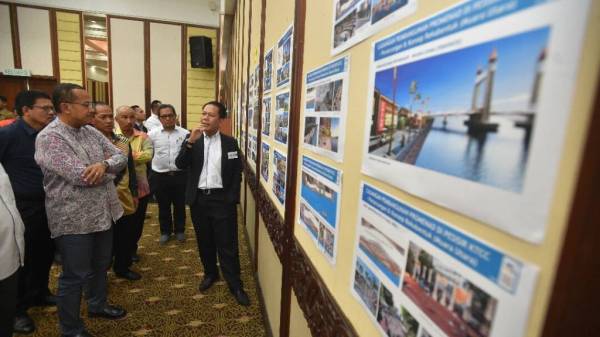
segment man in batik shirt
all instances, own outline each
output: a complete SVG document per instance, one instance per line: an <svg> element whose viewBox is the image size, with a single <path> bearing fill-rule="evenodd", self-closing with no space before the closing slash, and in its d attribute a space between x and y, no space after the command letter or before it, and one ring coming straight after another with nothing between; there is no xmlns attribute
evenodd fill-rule
<svg viewBox="0 0 600 337"><path fill-rule="evenodd" d="M89 125L94 115L93 104L87 91L77 84L62 83L58 85L53 91L53 102L58 118L40 132L36 140L35 159L44 174L45 201L50 232L62 257L62 271L58 283L58 313L62 336L90 337L80 316L80 302L85 286L88 302L88 316L115 319L125 316L127 311L107 303L107 270L110 266L113 236L111 227L123 214L114 183L115 175L122 171L127 163L127 157L99 132Z"/></svg>

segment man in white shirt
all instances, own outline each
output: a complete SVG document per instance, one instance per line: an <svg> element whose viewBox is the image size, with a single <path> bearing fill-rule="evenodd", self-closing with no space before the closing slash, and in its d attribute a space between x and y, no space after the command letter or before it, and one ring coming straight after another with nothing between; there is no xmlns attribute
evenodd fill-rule
<svg viewBox="0 0 600 337"><path fill-rule="evenodd" d="M176 110L171 104L161 104L158 109L158 116L162 126L147 133L154 146L154 155L151 166L152 170L150 178L150 184L157 200L159 208L159 219L161 234L159 242L164 245L170 238L174 232L179 242L185 241L184 231L185 227L185 195L187 175L186 171L178 169L175 164L175 160L184 141L189 132L181 127L176 126Z"/></svg>
<svg viewBox="0 0 600 337"><path fill-rule="evenodd" d="M158 110L161 105L162 105L161 101L157 100L155 100L151 102L151 114L145 122L143 123L147 130L147 132L149 132L153 130L162 126L160 119L159 121Z"/></svg>
<svg viewBox="0 0 600 337"><path fill-rule="evenodd" d="M12 336L13 330L13 326L17 303L18 271L19 267L24 266L24 225L16 206L15 197L9 179L1 163L0 165L0 298L3 298L0 302L0 336Z"/></svg>
<svg viewBox="0 0 600 337"><path fill-rule="evenodd" d="M250 300L244 290L241 278L238 246L237 205L240 199L242 165L240 152L235 138L219 133L221 122L227 115L225 106L216 100L204 104L200 126L194 129L182 147L176 161L177 166L183 169L189 169L186 196L186 202L189 206L198 244L200 258L204 268L204 277L199 286L200 292L207 291L219 278L219 272L217 268L217 257L222 274L231 292L239 304L245 306L250 305Z"/></svg>

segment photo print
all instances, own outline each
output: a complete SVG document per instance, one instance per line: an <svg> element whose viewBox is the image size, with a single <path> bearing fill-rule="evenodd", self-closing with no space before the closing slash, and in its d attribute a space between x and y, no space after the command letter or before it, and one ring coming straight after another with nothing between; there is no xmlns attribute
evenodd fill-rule
<svg viewBox="0 0 600 337"><path fill-rule="evenodd" d="M270 147L271 146L267 143L263 141L262 143L261 162L260 166L261 170L261 176L264 181L268 183L269 179Z"/></svg>
<svg viewBox="0 0 600 337"><path fill-rule="evenodd" d="M306 91L304 109L304 133L303 144L307 149L341 162L343 155L344 131L346 118L349 69L349 57L343 57L308 72L306 76Z"/></svg>
<svg viewBox="0 0 600 337"><path fill-rule="evenodd" d="M415 12L417 5L417 0L333 0L334 11L333 22L332 49L331 54L335 55L347 49L395 22Z"/></svg>
<svg viewBox="0 0 600 337"><path fill-rule="evenodd" d="M368 95L362 172L412 194L500 229L528 242L539 243L544 239L560 154L570 110L577 62L584 28L584 22L570 22L563 17L584 17L589 1L584 0L576 7L560 1L515 2L508 0L480 2L472 0L459 3L373 43ZM562 57L564 50L572 51Z"/></svg>
<svg viewBox="0 0 600 337"><path fill-rule="evenodd" d="M267 93L271 91L272 87L273 64L273 50L271 47L266 53L264 58L264 62L263 85L263 93Z"/></svg>
<svg viewBox="0 0 600 337"><path fill-rule="evenodd" d="M287 157L283 154L277 150L274 150L273 155L273 192L280 203L284 205L285 199L286 178L287 162Z"/></svg>
<svg viewBox="0 0 600 337"><path fill-rule="evenodd" d="M473 236L422 211L391 195L363 182L361 189L354 258L362 264L355 264L353 293L365 307L384 336L417 336L424 329L437 335L452 337L485 337L522 336L528 320L527 316L536 284L538 268L514 258ZM378 281L377 302L365 286L357 287L357 275L366 275L365 266L373 276L367 278Z"/></svg>
<svg viewBox="0 0 600 337"><path fill-rule="evenodd" d="M340 208L341 186L341 171L309 157L303 155L302 160L300 198L301 204L299 221L311 236L320 250L331 264L335 263L337 237Z"/></svg>
<svg viewBox="0 0 600 337"><path fill-rule="evenodd" d="M292 55L291 51L293 42L293 28L291 25L288 29L279 40L277 45L276 70L276 81L278 88L289 84L290 79L291 75Z"/></svg>
<svg viewBox="0 0 600 337"><path fill-rule="evenodd" d="M276 104L275 111L275 130L274 137L276 141L287 146L288 138L289 109L290 97L289 92L285 92L277 95L275 99Z"/></svg>
<svg viewBox="0 0 600 337"><path fill-rule="evenodd" d="M271 96L267 96L269 97L263 98L262 111L262 134L266 136L270 136L271 120L271 108L272 100Z"/></svg>

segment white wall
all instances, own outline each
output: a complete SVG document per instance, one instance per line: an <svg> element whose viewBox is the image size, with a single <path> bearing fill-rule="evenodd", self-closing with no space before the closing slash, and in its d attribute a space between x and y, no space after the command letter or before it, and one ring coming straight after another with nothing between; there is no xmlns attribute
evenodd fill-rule
<svg viewBox="0 0 600 337"><path fill-rule="evenodd" d="M110 39L112 63L112 92L113 100L111 104L114 109L122 105L128 105L139 104L145 102L144 41L143 21L118 19L112 18L110 21Z"/></svg>
<svg viewBox="0 0 600 337"><path fill-rule="evenodd" d="M181 59L181 44L182 26L176 25L150 23L150 63L151 85L151 100L157 99L164 103L172 104L175 108L179 116L182 113L181 100L181 78L182 74ZM142 101L135 104L144 106L144 102Z"/></svg>
<svg viewBox="0 0 600 337"><path fill-rule="evenodd" d="M173 0L169 1L163 0L78 0L27 0L23 1L11 0L7 0L8 2L29 4L51 7L101 13L152 19L177 22L181 22L214 27L218 27L219 3L217 0ZM211 4L214 4L215 11L211 10Z"/></svg>
<svg viewBox="0 0 600 337"><path fill-rule="evenodd" d="M17 11L22 68L30 70L33 75L53 76L53 70L51 40L49 21L49 11L38 9L22 7L18 7Z"/></svg>
<svg viewBox="0 0 600 337"><path fill-rule="evenodd" d="M14 68L14 63L12 43L10 17L9 6L5 5L0 5L0 71L9 68Z"/></svg>

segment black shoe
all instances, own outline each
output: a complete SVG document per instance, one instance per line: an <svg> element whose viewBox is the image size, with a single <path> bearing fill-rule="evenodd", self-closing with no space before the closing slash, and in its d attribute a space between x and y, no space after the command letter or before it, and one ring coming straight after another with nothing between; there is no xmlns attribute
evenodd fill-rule
<svg viewBox="0 0 600 337"><path fill-rule="evenodd" d="M36 328L33 320L26 314L22 315L20 315L15 317L13 328L14 332L20 334L30 334L34 332Z"/></svg>
<svg viewBox="0 0 600 337"><path fill-rule="evenodd" d="M240 288L240 289L233 291L233 295L238 303L239 304L243 306L248 306L250 305L250 301L247 294L246 294L244 290Z"/></svg>
<svg viewBox="0 0 600 337"><path fill-rule="evenodd" d="M138 254L136 253L134 254L133 254L131 258L132 262L136 263L140 261L140 258Z"/></svg>
<svg viewBox="0 0 600 337"><path fill-rule="evenodd" d="M119 278L121 278L133 281L140 280L142 276L138 273L128 269L129 270L123 271L115 271L115 275Z"/></svg>
<svg viewBox="0 0 600 337"><path fill-rule="evenodd" d="M126 310L123 309L115 306L107 305L102 310L98 312L90 311L88 313L88 317L93 318L91 317L96 317L108 319L118 319L123 318L127 314Z"/></svg>
<svg viewBox="0 0 600 337"><path fill-rule="evenodd" d="M202 291L200 292L208 290L219 278L218 276L208 276L208 275L204 277L199 286L199 290Z"/></svg>
<svg viewBox="0 0 600 337"><path fill-rule="evenodd" d="M62 335L62 337L95 337L85 330L83 330L83 331L77 334L73 335Z"/></svg>

